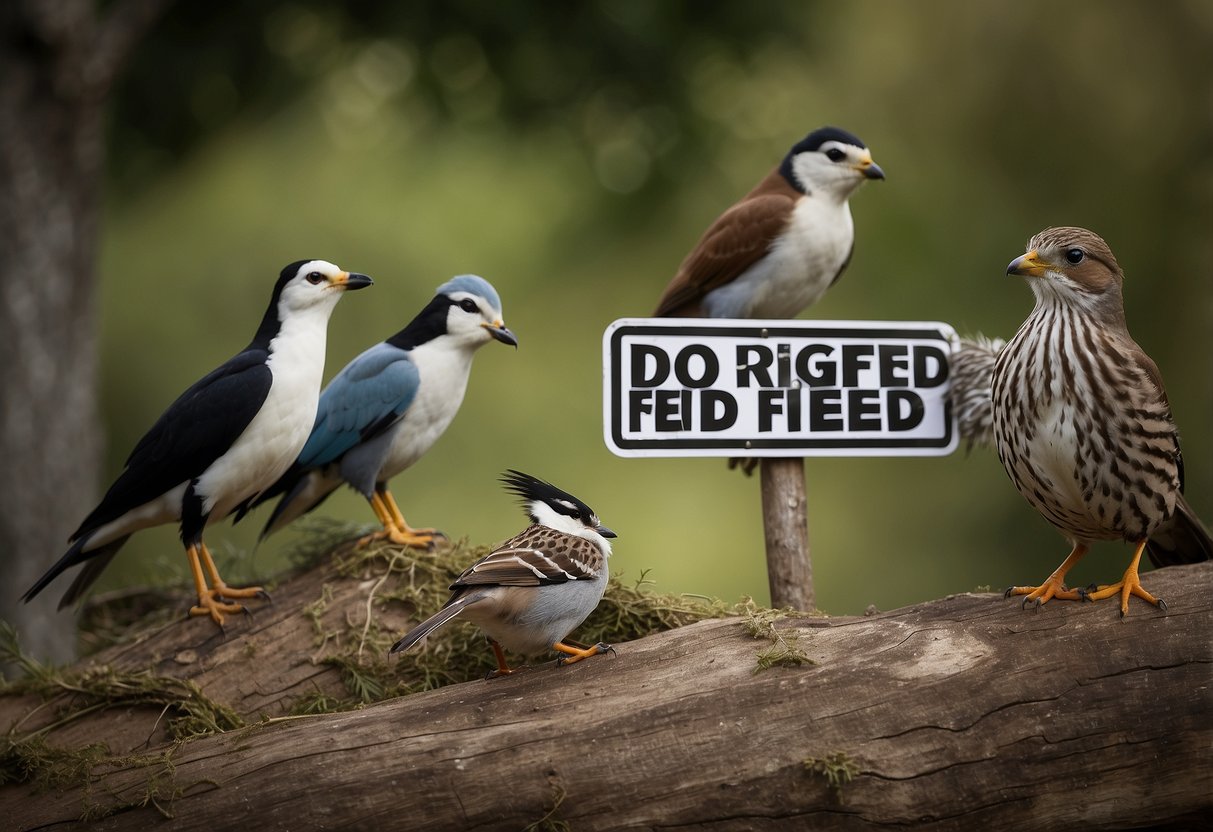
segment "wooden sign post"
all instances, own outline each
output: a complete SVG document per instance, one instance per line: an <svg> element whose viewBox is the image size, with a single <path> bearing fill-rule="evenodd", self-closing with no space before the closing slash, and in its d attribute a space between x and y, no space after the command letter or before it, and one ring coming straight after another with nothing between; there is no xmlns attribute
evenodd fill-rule
<svg viewBox="0 0 1213 832"><path fill-rule="evenodd" d="M787 607L809 611L816 609L807 526L807 503L803 458L763 458L760 464L763 522L771 606L779 608Z"/></svg>
<svg viewBox="0 0 1213 832"><path fill-rule="evenodd" d="M813 610L815 598L808 542L804 456L903 456L948 455L958 442L948 391L948 358L957 336L949 325L937 322L789 321L661 318L616 320L604 333L604 439L612 452L621 456L707 456L760 458L763 518L772 605Z"/></svg>

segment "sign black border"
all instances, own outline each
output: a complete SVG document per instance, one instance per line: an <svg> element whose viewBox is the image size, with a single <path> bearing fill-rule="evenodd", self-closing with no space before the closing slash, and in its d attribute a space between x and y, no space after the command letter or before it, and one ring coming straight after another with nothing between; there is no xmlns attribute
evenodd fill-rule
<svg viewBox="0 0 1213 832"><path fill-rule="evenodd" d="M805 323L786 326L757 325L701 326L673 326L628 324L615 328L610 338L612 408L610 422L611 436L616 448L623 450L659 450L663 449L732 450L743 454L747 451L770 449L806 450L827 449L845 450L849 449L878 450L885 448L947 448L952 444L955 425L950 397L945 404L945 422L947 429L942 439L897 440L893 439L755 439L746 440L726 439L667 439L625 440L622 436L622 388L621 369L622 337L636 333L663 335L686 335L708 337L733 337L768 338L778 335L848 338L864 337L881 338L929 338L933 335L950 347L951 338L939 329L885 327L852 329L833 327L817 327Z"/></svg>

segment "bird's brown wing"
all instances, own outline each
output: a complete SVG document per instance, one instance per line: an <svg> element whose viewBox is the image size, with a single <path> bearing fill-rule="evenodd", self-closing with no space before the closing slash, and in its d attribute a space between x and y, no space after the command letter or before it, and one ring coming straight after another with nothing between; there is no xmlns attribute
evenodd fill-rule
<svg viewBox="0 0 1213 832"><path fill-rule="evenodd" d="M708 292L737 278L768 252L773 242L785 229L795 202L791 194L769 193L749 197L726 211L710 226L697 245L682 263L677 273L663 293L654 313L656 317L701 315L700 302Z"/></svg>
<svg viewBox="0 0 1213 832"><path fill-rule="evenodd" d="M505 586L538 586L594 578L601 568L602 556L597 547L586 539L566 534L544 526L535 525L502 545L470 567L451 585L451 589L490 585Z"/></svg>

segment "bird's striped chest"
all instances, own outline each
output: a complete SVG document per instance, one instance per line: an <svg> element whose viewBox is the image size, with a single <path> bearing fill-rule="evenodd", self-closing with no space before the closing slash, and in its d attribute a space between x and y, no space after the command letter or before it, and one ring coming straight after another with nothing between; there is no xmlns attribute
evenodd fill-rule
<svg viewBox="0 0 1213 832"><path fill-rule="evenodd" d="M705 306L712 317L791 318L820 299L845 265L853 247L854 229L848 202L821 195L801 197L791 212L786 229L773 243L765 255L735 280L705 296Z"/></svg>
<svg viewBox="0 0 1213 832"><path fill-rule="evenodd" d="M1066 308L1045 306L1032 315L998 358L992 383L994 433L1000 459L1020 493L1071 540L1125 539L1140 540L1173 512L1178 486L1177 441L1166 403L1157 387L1121 347Z"/></svg>
<svg viewBox="0 0 1213 832"><path fill-rule="evenodd" d="M418 371L418 391L396 428L392 444L380 472L379 479L386 480L409 467L428 451L447 428L459 410L466 391L475 348L432 342L418 346L411 351L410 356Z"/></svg>
<svg viewBox="0 0 1213 832"><path fill-rule="evenodd" d="M223 517L240 503L270 486L287 470L306 442L316 416L326 350L326 320L317 322L306 319L287 323L271 343L267 363L271 376L270 387L261 408L228 451L215 461L199 479L195 490L204 499L204 509L216 519Z"/></svg>

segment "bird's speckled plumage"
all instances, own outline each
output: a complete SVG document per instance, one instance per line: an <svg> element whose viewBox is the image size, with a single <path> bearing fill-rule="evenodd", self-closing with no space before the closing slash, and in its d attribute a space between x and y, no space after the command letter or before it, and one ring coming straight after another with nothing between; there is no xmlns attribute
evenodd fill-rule
<svg viewBox="0 0 1213 832"><path fill-rule="evenodd" d="M615 534L600 523L595 513L584 502L546 482L512 470L503 479L511 490L521 495L533 524L466 569L451 586L452 596L442 610L414 627L393 646L392 652L404 651L459 614L478 625L492 641L520 655L532 656L551 649L585 620L602 598L609 576L608 560L612 549L607 539Z"/></svg>
<svg viewBox="0 0 1213 832"><path fill-rule="evenodd" d="M1007 272L1026 277L1037 301L1034 310L996 359L992 381L993 429L998 455L1013 483L1028 502L1072 543L1074 549L1064 563L1040 586L1013 587L1007 591L1043 603L1053 597L1098 599L1120 594L1122 615L1132 594L1161 607L1165 606L1141 587L1137 568L1143 549L1158 563L1207 560L1213 552L1213 542L1182 496L1182 464L1177 431L1158 368L1128 333L1122 298L1123 273L1106 242L1085 228L1050 228L1030 239L1027 253L1011 262ZM1135 544L1134 554L1121 582L1090 592L1066 589L1063 578L1094 541L1117 539Z"/></svg>

